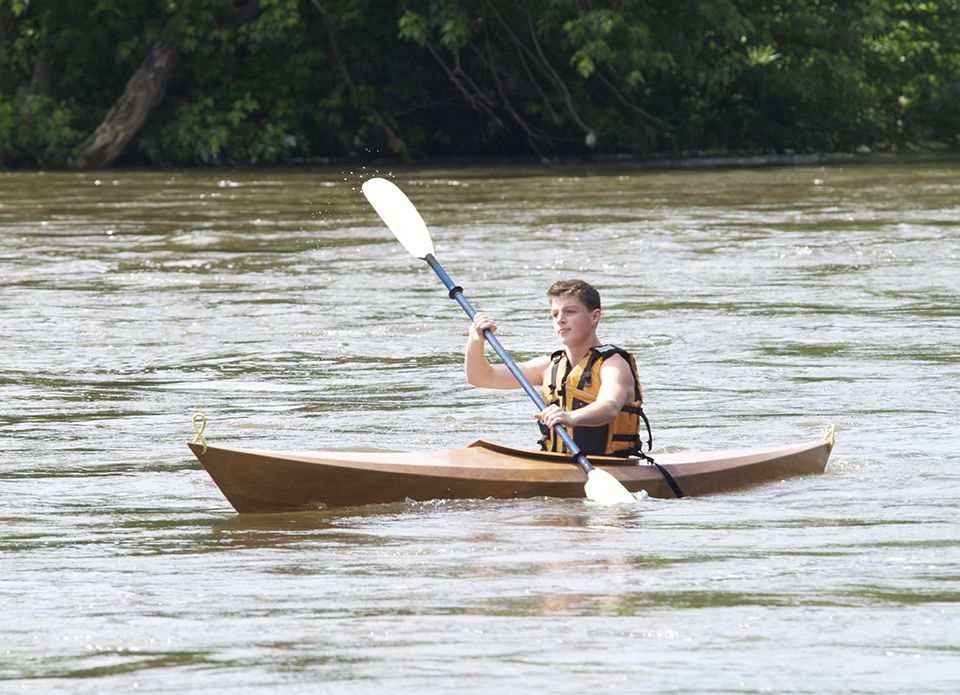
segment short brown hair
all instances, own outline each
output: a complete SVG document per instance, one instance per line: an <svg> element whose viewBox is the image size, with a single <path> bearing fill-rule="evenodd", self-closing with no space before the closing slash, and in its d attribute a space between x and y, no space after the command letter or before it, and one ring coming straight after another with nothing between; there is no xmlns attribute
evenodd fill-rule
<svg viewBox="0 0 960 695"><path fill-rule="evenodd" d="M583 280L575 279L568 280L560 280L553 283L547 291L547 297L551 299L567 296L574 295L591 311L601 308L601 302L599 293L593 286Z"/></svg>

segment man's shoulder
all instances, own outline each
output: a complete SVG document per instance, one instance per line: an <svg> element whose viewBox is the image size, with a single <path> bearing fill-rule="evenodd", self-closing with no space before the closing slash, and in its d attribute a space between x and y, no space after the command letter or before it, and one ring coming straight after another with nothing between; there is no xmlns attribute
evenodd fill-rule
<svg viewBox="0 0 960 695"><path fill-rule="evenodd" d="M627 353L617 352L613 352L603 356L603 367L610 366L619 367L623 366L629 368L629 363L627 359Z"/></svg>
<svg viewBox="0 0 960 695"><path fill-rule="evenodd" d="M539 366L546 367L553 361L553 355L541 355L527 360L523 363L529 367Z"/></svg>
<svg viewBox="0 0 960 695"><path fill-rule="evenodd" d="M631 353L627 350L614 344L605 344L595 348L602 356L607 357L614 355L628 356Z"/></svg>
<svg viewBox="0 0 960 695"><path fill-rule="evenodd" d="M625 378L633 375L634 371L632 356L629 353L618 348L604 356L600 369L601 375L605 372L609 374L616 373L619 378Z"/></svg>
<svg viewBox="0 0 960 695"><path fill-rule="evenodd" d="M619 362L628 365L632 358L631 352L611 344L606 344L595 348L603 359L604 363L611 362L615 364Z"/></svg>

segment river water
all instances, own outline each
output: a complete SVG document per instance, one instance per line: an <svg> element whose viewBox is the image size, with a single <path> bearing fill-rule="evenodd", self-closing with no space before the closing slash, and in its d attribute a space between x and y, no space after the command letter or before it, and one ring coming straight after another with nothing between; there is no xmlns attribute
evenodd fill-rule
<svg viewBox="0 0 960 695"><path fill-rule="evenodd" d="M954 693L960 689L960 435L960 163L894 161L865 165L659 170L614 166L0 174L0 691L5 692L321 692ZM543 289L558 277L584 277L600 287L605 302L600 338L635 351L659 449L707 449L807 441L837 424L837 444L826 473L712 497L642 501L634 509L604 508L573 500L420 502L286 515L236 515L188 450L193 412L204 411L210 443L277 449L380 448L410 450L456 447L479 437L530 446L536 437L525 395L465 388L460 361L468 321L426 266L403 251L363 199L358 185L374 174L396 177L430 225L440 261L477 307L497 317L504 345L522 359L556 349Z"/></svg>

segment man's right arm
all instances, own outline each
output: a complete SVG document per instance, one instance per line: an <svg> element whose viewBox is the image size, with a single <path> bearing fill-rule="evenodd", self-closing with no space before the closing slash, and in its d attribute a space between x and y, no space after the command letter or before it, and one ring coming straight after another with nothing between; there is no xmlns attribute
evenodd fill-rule
<svg viewBox="0 0 960 695"><path fill-rule="evenodd" d="M496 325L485 315L478 313L471 327L466 345L464 366L467 382L473 386L497 389L510 389L519 388L520 384L506 366L501 364L490 364L485 355L485 341L482 330L496 331ZM542 356L518 364L519 369L533 385L540 385L549 362L549 356Z"/></svg>

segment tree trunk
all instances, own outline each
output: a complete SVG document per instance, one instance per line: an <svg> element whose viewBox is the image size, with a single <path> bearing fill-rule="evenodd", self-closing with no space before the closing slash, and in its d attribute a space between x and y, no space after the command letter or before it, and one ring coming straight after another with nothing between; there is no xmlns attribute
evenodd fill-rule
<svg viewBox="0 0 960 695"><path fill-rule="evenodd" d="M40 49L35 62L30 87L30 93L38 96L47 97L53 97L53 89L54 81L52 60L51 62L49 50L45 46Z"/></svg>
<svg viewBox="0 0 960 695"><path fill-rule="evenodd" d="M160 40L153 47L147 57L129 80L123 93L113 105L97 128L80 146L80 154L73 163L74 168L81 169L111 167L133 141L153 111L162 101L181 55L180 50L175 44ZM257 18L260 11L260 0L248 0L236 12L231 23L234 29Z"/></svg>
<svg viewBox="0 0 960 695"><path fill-rule="evenodd" d="M11 13L11 8L2 6L10 3L0 2L0 46L3 46L5 51L9 51L8 40L13 40L17 37L16 20ZM7 95L15 91L18 80L12 69L8 70L0 71L0 97Z"/></svg>
<svg viewBox="0 0 960 695"><path fill-rule="evenodd" d="M80 169L107 167L112 166L134 139L154 109L161 103L180 56L180 49L173 44L160 41L154 45L147 57L129 80L124 92L107 113L104 119L96 129L80 146L80 154L73 163L74 167Z"/></svg>

